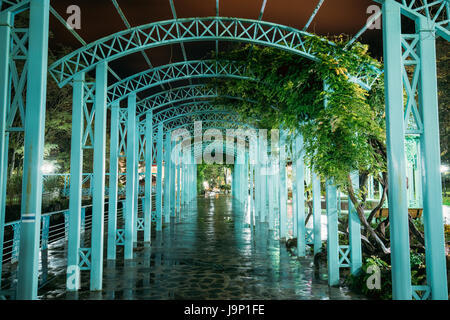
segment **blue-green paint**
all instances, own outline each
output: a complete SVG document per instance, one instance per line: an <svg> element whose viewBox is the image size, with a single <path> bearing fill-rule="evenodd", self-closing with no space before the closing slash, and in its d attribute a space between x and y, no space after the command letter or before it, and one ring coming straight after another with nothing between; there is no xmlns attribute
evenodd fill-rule
<svg viewBox="0 0 450 320"><path fill-rule="evenodd" d="M133 248L135 224L135 209L137 205L136 200L136 167L137 161L136 157L137 153L136 151L137 147L136 145L137 141L136 132L136 95L134 94L129 96L127 108L127 142L126 175L126 211L124 212L125 228L125 234L124 255L125 259L133 259Z"/></svg>
<svg viewBox="0 0 450 320"><path fill-rule="evenodd" d="M22 219L18 274L17 299L28 300L37 298L39 251L40 230L41 222L42 182L42 176L41 167L43 160L45 116L47 74L49 23L49 0L31 0L30 5L29 39L28 46L28 64L25 125L24 148L24 165L22 187L21 215Z"/></svg>
<svg viewBox="0 0 450 320"><path fill-rule="evenodd" d="M67 287L67 291L75 291L79 289L80 283L78 267L79 261L79 255L81 228L82 183L83 175L83 144L84 122L83 107L85 102L84 99L85 74L80 74L74 78L73 89L72 114L71 161L70 166L71 170L70 175L69 219L67 259L67 276L68 280Z"/></svg>
<svg viewBox="0 0 450 320"><path fill-rule="evenodd" d="M402 70L401 25L400 6L393 0L385 0L383 7L383 41L384 45L386 114L386 136L389 183L388 182L389 194L388 200L389 204L391 251L392 279L393 291L393 300L410 300L412 297L410 255L407 201L406 178L406 162L404 136L405 128L403 120L403 101Z"/></svg>
<svg viewBox="0 0 450 320"><path fill-rule="evenodd" d="M92 222L91 245L91 275L90 290L95 291L102 290L103 264L104 220L105 190L105 163L106 141L106 131L107 109L106 105L107 87L107 63L102 63L97 66L96 70L95 93L95 105L94 150L93 175Z"/></svg>
<svg viewBox="0 0 450 320"><path fill-rule="evenodd" d="M416 27L419 34L420 69L419 92L420 110L423 126L423 133L421 137L421 152L423 167L423 215L425 235L427 282L431 287L431 299L436 300L448 300L447 276L444 229L442 210L442 188L440 166L439 120L438 111L436 56L436 40L432 28L427 19L422 18L417 21Z"/></svg>

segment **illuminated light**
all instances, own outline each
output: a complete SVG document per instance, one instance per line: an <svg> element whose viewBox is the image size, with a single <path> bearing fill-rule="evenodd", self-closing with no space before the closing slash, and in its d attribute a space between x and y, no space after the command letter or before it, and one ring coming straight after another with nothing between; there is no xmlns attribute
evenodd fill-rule
<svg viewBox="0 0 450 320"><path fill-rule="evenodd" d="M49 162L46 162L41 166L41 170L43 174L49 174L54 173L56 169L55 165Z"/></svg>

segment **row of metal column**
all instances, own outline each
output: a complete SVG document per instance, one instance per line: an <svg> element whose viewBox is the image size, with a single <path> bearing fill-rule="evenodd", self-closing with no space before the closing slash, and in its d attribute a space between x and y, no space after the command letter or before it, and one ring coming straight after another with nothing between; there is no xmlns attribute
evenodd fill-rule
<svg viewBox="0 0 450 320"><path fill-rule="evenodd" d="M279 149L275 144L269 157L268 154L268 144L263 134L257 138L256 148L250 148L245 152L244 148L237 148L235 165L232 174L232 195L247 211L250 215L250 224L267 223L270 230L274 230L278 227L279 238L284 239L290 237L288 225L292 224L293 237L301 238L298 254L304 257L306 250L306 241L307 235L305 223L305 190L304 185L305 177L304 173L305 169L303 156L295 157L302 151L302 139L300 135L293 145L294 149L291 153L293 175L292 176L292 185L293 189L292 202L293 211L290 217L291 221L288 221L288 175L287 171L289 150L286 140L287 131L281 130ZM313 227L310 236L314 241L315 253L319 252L321 247L321 212L320 179L312 170L313 200Z"/></svg>
<svg viewBox="0 0 450 320"><path fill-rule="evenodd" d="M320 177L312 170L307 169L304 162L303 139L301 135L297 135L292 144L292 149L290 153L292 173L291 177L292 189L292 215L288 218L288 190L287 163L289 150L286 140L287 131L281 130L279 149L273 149L269 161L267 145L263 136L259 137L256 149L249 148L247 153L250 160L242 164L242 151L237 150L236 162L232 175L232 194L243 206L245 205L244 196L250 195L248 201L249 206L248 210L250 223L267 223L269 230L274 230L277 223L279 238L285 240L291 237L297 238L297 256L302 257L306 256L307 245L313 245L314 255L320 252L322 247L322 206ZM326 184L325 196L327 220L327 233L329 272L329 285L338 285L339 277L339 268L349 267L353 274L359 273L362 263L360 222L354 206L349 202L349 245L340 245L338 235L338 209L337 188L328 180ZM309 179L312 186L312 228L308 228L305 223L306 209L305 184ZM359 176L355 171L352 175L355 191L359 185ZM242 168L249 168L248 172ZM289 222L293 224L289 229ZM288 233L291 228L292 234Z"/></svg>
<svg viewBox="0 0 450 320"><path fill-rule="evenodd" d="M144 129L141 133L139 119L136 113L136 94L128 96L127 109L119 108L119 102L114 103L111 109L110 177L109 184L109 206L107 260L116 260L116 245L124 245L124 259L133 259L133 250L137 242L137 231L144 231L144 242L151 242L151 222L155 220L157 233L161 231L163 223L170 223L177 213L181 217L182 209L196 197L196 167L191 153L176 152L175 145L171 138L171 131L164 132L164 123L157 124L156 149L153 140L154 126L151 112L147 113L144 122ZM69 237L67 290L78 290L80 285L79 281L80 247L79 243L80 233L81 183L83 156L83 105L83 79L74 84L74 107L71 168L71 185ZM95 109L94 164L93 224L91 248L88 248L91 275L90 290L102 290L103 240L104 176L104 157L100 157L100 153L105 147L105 139L97 136L105 132L106 126L99 124L106 119L99 108L105 105L96 100ZM118 161L120 157L126 157L126 192L125 199L122 203L124 222L123 229L118 229L117 213L118 205ZM138 216L139 164L142 153L145 161L145 192L143 200L143 218ZM152 186L152 177L153 161L155 152L157 170L156 175L155 216L153 219ZM107 70L105 65L98 69L96 84L106 83L106 75L99 71ZM96 96L102 92L97 84ZM95 189L95 185L101 185L102 191Z"/></svg>

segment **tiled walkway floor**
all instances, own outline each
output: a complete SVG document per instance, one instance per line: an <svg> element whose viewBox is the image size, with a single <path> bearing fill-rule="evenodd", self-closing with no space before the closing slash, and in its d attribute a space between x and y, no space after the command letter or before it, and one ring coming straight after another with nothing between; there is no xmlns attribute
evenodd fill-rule
<svg viewBox="0 0 450 320"><path fill-rule="evenodd" d="M90 292L88 282L89 272L82 272L82 289L77 294L65 292L65 275L61 274L40 292L40 299L362 299L343 288L329 288L323 275L318 280L314 274L312 256L301 259L290 256L285 247L280 244L267 229L267 225L258 225L253 231L245 221L243 214L229 197L201 198L186 211L182 222L173 221L163 229L161 233L153 233L153 242L151 247L139 244L135 252L135 259L125 262L120 258L114 263L105 261L104 274L104 288L102 292ZM117 257L124 256L120 250Z"/></svg>

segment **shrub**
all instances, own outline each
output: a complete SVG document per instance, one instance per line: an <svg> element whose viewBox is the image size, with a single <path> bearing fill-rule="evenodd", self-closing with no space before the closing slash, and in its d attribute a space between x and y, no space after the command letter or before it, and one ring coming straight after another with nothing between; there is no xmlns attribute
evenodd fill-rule
<svg viewBox="0 0 450 320"><path fill-rule="evenodd" d="M365 295L370 298L387 300L392 298L391 266L377 256L372 256L365 259L362 266L361 271L356 275L350 275L346 280L346 284L353 290L357 292ZM369 289L367 285L367 281L373 274L373 272L368 272L369 266L376 266L380 271L380 289Z"/></svg>

